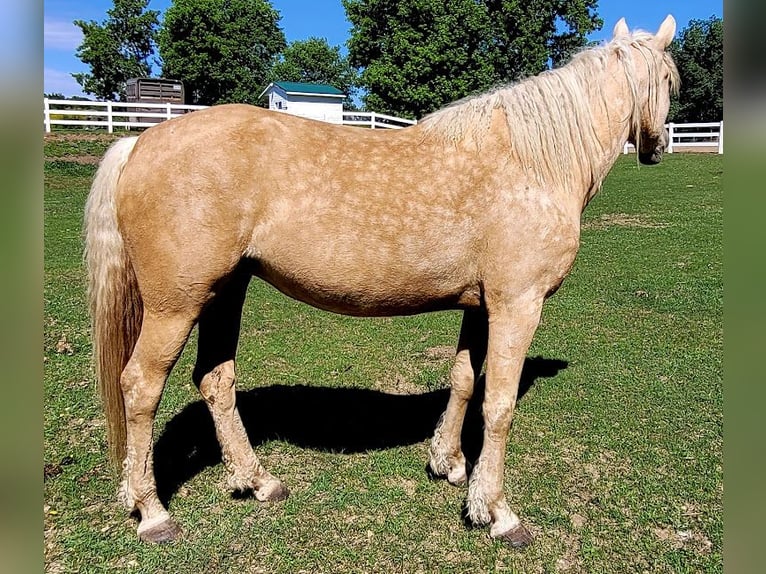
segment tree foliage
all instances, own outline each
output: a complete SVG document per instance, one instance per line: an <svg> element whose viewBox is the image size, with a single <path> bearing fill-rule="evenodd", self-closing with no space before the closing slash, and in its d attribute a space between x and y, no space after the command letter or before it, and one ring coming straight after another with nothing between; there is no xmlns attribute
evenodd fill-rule
<svg viewBox="0 0 766 574"><path fill-rule="evenodd" d="M150 59L154 52L159 12L155 10L146 10L149 0L113 0L113 7L107 12L108 18L101 24L95 21L74 20L74 24L82 30L84 40L75 53L78 58L90 67L90 73L77 73L73 75L85 93L92 94L103 100L125 100L125 84L128 78L149 76L151 72Z"/></svg>
<svg viewBox="0 0 766 574"><path fill-rule="evenodd" d="M596 13L598 0L485 0L478 2L487 8L492 21L489 43L492 47L492 57L496 80L505 83L538 74L549 67L562 65L568 61L572 55L586 44L588 34L602 27L603 21Z"/></svg>
<svg viewBox="0 0 766 574"><path fill-rule="evenodd" d="M361 82L367 91L364 100L366 107L375 111L419 117L452 100L459 94L465 95L491 83L493 76L491 65L483 55L487 50L484 31L490 25L489 14L474 0L456 0L449 2L434 0L343 0L348 19L353 26L348 44L351 63L362 68Z"/></svg>
<svg viewBox="0 0 766 574"><path fill-rule="evenodd" d="M352 24L349 52L350 62L361 69L361 83L367 91L365 102L368 108L384 112L420 117L450 102L475 92L543 71L551 62L559 63L567 59L572 51L585 44L587 34L601 26L602 22L594 12L597 0L456 0L449 2L434 0L343 0L348 19Z"/></svg>
<svg viewBox="0 0 766 574"><path fill-rule="evenodd" d="M43 92L43 97L52 100L57 100L80 101L93 101L86 97L76 95L68 97L59 92L47 93Z"/></svg>
<svg viewBox="0 0 766 574"><path fill-rule="evenodd" d="M706 122L721 121L723 117L723 20L715 16L705 20L692 20L671 45L670 49L679 71L681 79L680 94L672 101L669 119L675 122Z"/></svg>
<svg viewBox="0 0 766 574"><path fill-rule="evenodd" d="M193 103L209 105L227 102L255 103L260 92L266 84L275 58L286 46L285 37L279 25L280 16L268 0L175 0L165 13L158 39L159 50L163 65L163 75L183 80Z"/></svg>
<svg viewBox="0 0 766 574"><path fill-rule="evenodd" d="M350 107L350 97L355 93L358 82L358 74L346 57L342 56L338 46L330 46L325 38L312 37L308 39L291 42L279 56L270 73L270 81L288 81L330 84L347 94L349 98L344 107Z"/></svg>

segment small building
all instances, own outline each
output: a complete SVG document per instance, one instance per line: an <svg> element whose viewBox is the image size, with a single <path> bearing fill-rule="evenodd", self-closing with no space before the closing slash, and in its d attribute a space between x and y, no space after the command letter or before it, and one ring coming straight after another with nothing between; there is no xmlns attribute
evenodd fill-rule
<svg viewBox="0 0 766 574"><path fill-rule="evenodd" d="M258 98L268 95L268 109L285 112L302 117L338 124L343 124L343 101L346 96L343 92L333 86L325 84L278 81L270 83Z"/></svg>

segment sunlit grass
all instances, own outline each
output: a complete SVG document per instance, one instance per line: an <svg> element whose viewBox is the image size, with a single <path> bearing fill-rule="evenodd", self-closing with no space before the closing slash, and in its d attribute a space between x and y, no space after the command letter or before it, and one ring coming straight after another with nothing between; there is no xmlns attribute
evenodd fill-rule
<svg viewBox="0 0 766 574"><path fill-rule="evenodd" d="M490 540L485 529L468 529L460 519L465 491L428 478L425 469L430 428L446 401L447 354L439 350L456 342L460 314L442 313L392 319L359 319L330 315L290 300L258 280L250 285L239 353L241 409L262 462L292 488L289 500L273 505L232 498L224 489L225 479L208 416L190 380L194 351L194 336L171 377L157 419L158 474L171 511L185 529L182 540L157 548L137 542L134 522L115 501L116 477L106 463L102 421L92 379L82 260L81 212L95 165L69 162L69 156L103 153L103 143L48 142L45 207L45 492L46 564L51 571L234 572L635 572L720 572L722 568L722 157L711 155L670 155L658 166L637 168L634 156L622 157L585 215L581 251L572 274L548 304L530 353L538 375L518 405L506 462L506 491L512 504L538 537L530 548L520 553ZM479 425L475 409L469 425Z"/></svg>

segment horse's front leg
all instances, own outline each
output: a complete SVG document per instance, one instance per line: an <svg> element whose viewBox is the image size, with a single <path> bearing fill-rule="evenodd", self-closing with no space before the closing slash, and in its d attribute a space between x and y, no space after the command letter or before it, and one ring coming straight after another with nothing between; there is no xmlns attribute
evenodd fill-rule
<svg viewBox="0 0 766 574"><path fill-rule="evenodd" d="M475 382L479 376L487 353L487 312L482 308L465 310L463 317L455 361L450 374L450 396L447 406L438 423L430 447L430 468L436 476L446 476L450 484L461 485L467 482L466 460L462 451L461 436L466 410L473 393Z"/></svg>
<svg viewBox="0 0 766 574"><path fill-rule="evenodd" d="M490 532L492 537L499 538L515 547L527 546L532 540L532 536L509 506L505 497L503 487L504 465L507 441L516 401L520 377L525 356L539 322L543 299L542 295L528 293L509 302L488 303L489 321L489 333L485 395L483 403L484 429L482 450L477 465L471 475L467 500L467 508L470 519L477 524L491 523Z"/></svg>

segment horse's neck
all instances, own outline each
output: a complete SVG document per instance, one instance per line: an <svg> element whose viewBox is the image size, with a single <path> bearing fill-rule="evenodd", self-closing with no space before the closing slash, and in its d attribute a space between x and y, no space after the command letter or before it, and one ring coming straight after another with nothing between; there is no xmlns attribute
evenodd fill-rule
<svg viewBox="0 0 766 574"><path fill-rule="evenodd" d="M583 210L598 192L605 178L622 152L630 132L630 122L633 115L633 101L630 95L630 88L620 63L614 59L609 61L595 90L589 90L591 108L593 115L593 128L602 147L601 156L592 164L594 168L592 181L587 183L582 199Z"/></svg>

